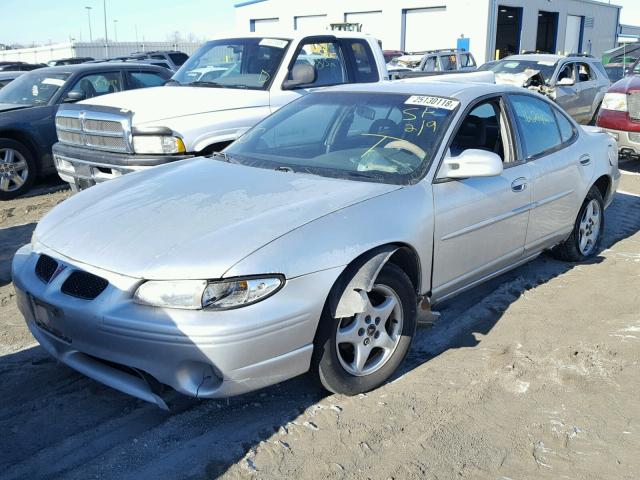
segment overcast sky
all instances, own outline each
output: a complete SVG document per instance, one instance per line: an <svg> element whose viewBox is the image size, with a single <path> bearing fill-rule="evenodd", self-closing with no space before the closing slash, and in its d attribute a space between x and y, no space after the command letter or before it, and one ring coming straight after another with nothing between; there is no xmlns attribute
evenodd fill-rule
<svg viewBox="0 0 640 480"><path fill-rule="evenodd" d="M207 38L217 33L230 31L234 25L234 4L241 0L106 0L107 10L107 24L109 39L114 37L114 18L116 21L118 41L136 41L136 28L140 39L164 41L175 31L181 32L185 37L190 33L202 38ZM104 19L101 0L0 0L0 43L21 43L25 44L69 41L70 37L85 41L89 41L89 31L86 6L92 6L91 19L94 38L104 37ZM625 24L640 25L640 0L614 0L613 3L623 6L621 22ZM299 2L305 0L291 0Z"/></svg>

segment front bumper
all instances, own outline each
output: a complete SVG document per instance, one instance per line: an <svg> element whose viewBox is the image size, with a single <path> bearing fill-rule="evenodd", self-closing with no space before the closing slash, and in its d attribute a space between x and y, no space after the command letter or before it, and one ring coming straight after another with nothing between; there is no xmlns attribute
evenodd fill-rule
<svg viewBox="0 0 640 480"><path fill-rule="evenodd" d="M59 175L63 180L71 184L72 189L77 190L85 189L98 183L113 179L125 174L155 166L194 157L190 154L176 155L140 155L124 153L114 153L63 144L58 142L52 148L55 165Z"/></svg>
<svg viewBox="0 0 640 480"><path fill-rule="evenodd" d="M316 328L327 295L340 270L333 269L288 280L282 290L264 301L238 309L218 312L163 309L139 305L131 299L141 280L97 269L71 260L43 247L37 249L53 258L66 268L47 284L35 275L35 266L39 256L28 244L16 253L13 263L13 280L17 294L18 305L34 337L55 358L86 375L121 391L166 408L149 378L167 385L184 394L201 398L215 398L233 396L274 384L306 372L309 368ZM108 288L94 300L87 301L63 293L60 288L73 270L82 270L109 280Z"/></svg>
<svg viewBox="0 0 640 480"><path fill-rule="evenodd" d="M617 142L620 156L624 158L640 158L640 132L632 132L603 128L603 130L610 134Z"/></svg>

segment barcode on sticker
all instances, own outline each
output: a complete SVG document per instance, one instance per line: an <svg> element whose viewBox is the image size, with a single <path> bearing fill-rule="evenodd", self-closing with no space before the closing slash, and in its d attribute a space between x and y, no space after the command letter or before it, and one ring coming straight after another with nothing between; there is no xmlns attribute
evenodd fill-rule
<svg viewBox="0 0 640 480"><path fill-rule="evenodd" d="M410 96L405 102L405 104L412 105L417 105L444 109L449 110L453 110L459 105L459 101L441 97L427 96Z"/></svg>

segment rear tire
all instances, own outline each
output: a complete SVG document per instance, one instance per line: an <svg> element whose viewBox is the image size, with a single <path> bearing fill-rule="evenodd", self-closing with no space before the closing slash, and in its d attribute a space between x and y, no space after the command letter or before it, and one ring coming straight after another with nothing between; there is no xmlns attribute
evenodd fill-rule
<svg viewBox="0 0 640 480"><path fill-rule="evenodd" d="M589 191L575 221L573 230L569 238L557 246L552 250L552 254L557 258L564 261L573 262L579 262L584 261L596 255L599 251L605 226L604 203L602 196L598 188L593 186Z"/></svg>
<svg viewBox="0 0 640 480"><path fill-rule="evenodd" d="M314 351L312 361L312 371L322 386L331 392L349 395L354 395L375 389L387 381L401 364L409 350L416 328L416 297L413 285L405 272L394 264L387 264L382 268L371 291L366 294L369 302L366 311L349 318L332 318L328 304L322 314L314 342Z"/></svg>
<svg viewBox="0 0 640 480"><path fill-rule="evenodd" d="M30 150L21 143L11 139L0 138L0 200L9 200L17 197L27 192L33 185L37 172L34 158Z"/></svg>

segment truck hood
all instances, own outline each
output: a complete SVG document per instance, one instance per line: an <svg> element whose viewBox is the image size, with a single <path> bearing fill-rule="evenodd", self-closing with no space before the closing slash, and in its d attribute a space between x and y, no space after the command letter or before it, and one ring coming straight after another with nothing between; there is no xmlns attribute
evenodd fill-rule
<svg viewBox="0 0 640 480"><path fill-rule="evenodd" d="M35 231L35 241L75 261L132 277L147 279L205 279L222 278L229 268L261 247L295 229L340 209L401 188L396 185L352 181L242 166L201 157L156 167L97 185L66 200L42 219ZM250 272L255 274L284 272ZM298 254L305 249L301 244Z"/></svg>
<svg viewBox="0 0 640 480"><path fill-rule="evenodd" d="M96 97L79 103L86 105L96 105L112 107L133 112L133 125L139 125L184 116L220 111L265 106L269 106L269 92L260 90L236 89L201 87L177 86L166 86L132 90Z"/></svg>

